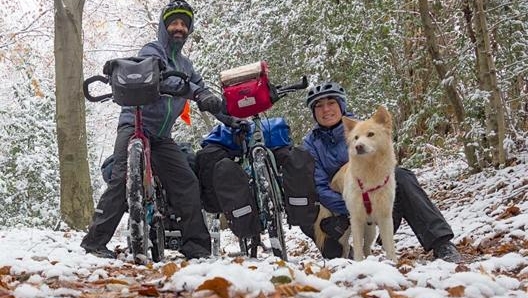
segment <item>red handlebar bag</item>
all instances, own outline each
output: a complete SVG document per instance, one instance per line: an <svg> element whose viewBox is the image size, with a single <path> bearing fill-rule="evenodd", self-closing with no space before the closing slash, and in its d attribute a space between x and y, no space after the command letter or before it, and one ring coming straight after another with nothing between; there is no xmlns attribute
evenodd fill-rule
<svg viewBox="0 0 528 298"><path fill-rule="evenodd" d="M249 117L265 111L272 106L272 102L270 98L270 92L268 76L268 67L266 61L261 61L220 72L220 79L226 104L228 114L236 117L243 118Z"/></svg>

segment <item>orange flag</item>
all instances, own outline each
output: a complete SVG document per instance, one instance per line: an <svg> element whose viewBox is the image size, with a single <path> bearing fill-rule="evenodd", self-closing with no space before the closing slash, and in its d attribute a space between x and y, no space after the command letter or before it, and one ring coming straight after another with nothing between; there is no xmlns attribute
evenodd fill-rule
<svg viewBox="0 0 528 298"><path fill-rule="evenodd" d="M186 124L190 126L191 125L191 121L190 112L191 112L190 107L190 102L191 101L187 100L186 101L184 108L180 117Z"/></svg>

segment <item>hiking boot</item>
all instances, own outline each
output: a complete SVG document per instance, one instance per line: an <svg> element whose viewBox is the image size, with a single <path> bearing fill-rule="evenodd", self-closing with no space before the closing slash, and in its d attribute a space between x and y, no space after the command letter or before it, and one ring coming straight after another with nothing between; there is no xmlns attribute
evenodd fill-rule
<svg viewBox="0 0 528 298"><path fill-rule="evenodd" d="M350 226L350 222L348 216L342 215L337 216L333 216L322 219L320 223L320 227L322 231L328 235L331 239L339 240Z"/></svg>
<svg viewBox="0 0 528 298"><path fill-rule="evenodd" d="M439 258L447 262L456 263L460 263L462 260L461 256L454 244L448 241L439 245L433 249L433 255L435 258Z"/></svg>
<svg viewBox="0 0 528 298"><path fill-rule="evenodd" d="M100 258L116 259L117 257L116 253L115 252L110 250L105 247L97 249L86 249L86 253L88 253Z"/></svg>

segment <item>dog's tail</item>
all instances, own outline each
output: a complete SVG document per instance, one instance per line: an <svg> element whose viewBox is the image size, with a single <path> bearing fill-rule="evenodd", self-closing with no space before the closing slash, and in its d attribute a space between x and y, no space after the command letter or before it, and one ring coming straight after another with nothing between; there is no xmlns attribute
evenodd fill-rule
<svg viewBox="0 0 528 298"><path fill-rule="evenodd" d="M326 208L322 205L320 205L318 216L314 224L315 243L318 249L322 252L323 250L327 235L322 230L320 226L321 220L333 216L333 214Z"/></svg>

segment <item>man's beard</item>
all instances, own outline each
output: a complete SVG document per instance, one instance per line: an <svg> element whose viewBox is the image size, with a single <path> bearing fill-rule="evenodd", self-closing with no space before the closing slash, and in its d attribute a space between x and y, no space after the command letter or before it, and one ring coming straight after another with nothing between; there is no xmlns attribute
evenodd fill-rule
<svg viewBox="0 0 528 298"><path fill-rule="evenodd" d="M176 31L178 32L169 32L169 38L171 42L176 44L180 44L185 42L188 36L189 35L184 32L180 31ZM179 33L182 35L180 36L174 36L175 33Z"/></svg>

